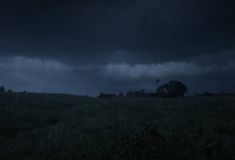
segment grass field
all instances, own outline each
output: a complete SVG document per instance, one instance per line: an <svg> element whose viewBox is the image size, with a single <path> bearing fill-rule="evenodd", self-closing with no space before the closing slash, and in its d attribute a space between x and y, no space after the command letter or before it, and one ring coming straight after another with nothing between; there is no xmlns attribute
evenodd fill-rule
<svg viewBox="0 0 235 160"><path fill-rule="evenodd" d="M79 97L67 95L23 94L15 99L7 100L3 98L0 101L0 160L123 160L127 159L134 160L220 160L235 160L235 96L188 97L182 98L165 99L157 98L128 98L98 99L86 97Z"/></svg>

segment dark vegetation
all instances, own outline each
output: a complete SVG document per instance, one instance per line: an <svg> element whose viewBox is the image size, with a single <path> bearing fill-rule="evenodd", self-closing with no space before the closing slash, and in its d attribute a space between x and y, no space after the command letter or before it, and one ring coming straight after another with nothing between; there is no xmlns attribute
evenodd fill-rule
<svg viewBox="0 0 235 160"><path fill-rule="evenodd" d="M171 81L170 81L166 84L163 85L159 87L157 91L157 95L161 97L181 97L185 95L186 92L187 94L187 87L182 82L174 80L173 80Z"/></svg>
<svg viewBox="0 0 235 160"><path fill-rule="evenodd" d="M161 97L163 98L182 97L187 93L187 89L186 85L182 82L174 80L172 80L167 83L168 84L164 84L157 88L157 91L153 93L146 93L144 89L143 89L139 91L135 91L131 90L128 92L127 91L126 97ZM113 94L104 94L102 91L98 97L99 98L112 98L117 97L117 95ZM124 94L122 93L121 92L118 96L119 97L124 97ZM158 79L157 81L159 81Z"/></svg>
<svg viewBox="0 0 235 160"><path fill-rule="evenodd" d="M121 93L117 96L98 99L85 96L78 96L62 94L52 94L6 91L4 87L0 87L0 160L7 160L78 160L167 160L231 160L235 159L235 96L226 94L207 95L201 94L197 96L183 97L181 92L181 96L160 96L155 93L151 96L143 91L139 91L137 95L125 95ZM178 87L169 88L172 84L166 87L170 92L175 91Z"/></svg>

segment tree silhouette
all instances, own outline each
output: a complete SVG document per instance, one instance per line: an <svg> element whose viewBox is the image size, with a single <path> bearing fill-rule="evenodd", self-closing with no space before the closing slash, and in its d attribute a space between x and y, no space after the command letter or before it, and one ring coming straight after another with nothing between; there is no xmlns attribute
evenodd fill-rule
<svg viewBox="0 0 235 160"><path fill-rule="evenodd" d="M119 97L124 97L124 95L121 91L118 96Z"/></svg>
<svg viewBox="0 0 235 160"><path fill-rule="evenodd" d="M116 97L116 95L114 94L106 94L102 92L101 92L99 96L96 98L102 98L107 99Z"/></svg>
<svg viewBox="0 0 235 160"><path fill-rule="evenodd" d="M187 91L187 87L186 86L183 82L175 80L172 80L170 81L166 84L163 85L159 87L157 91L157 95L161 97L179 97L184 96Z"/></svg>
<svg viewBox="0 0 235 160"><path fill-rule="evenodd" d="M4 94L5 92L5 88L6 87L2 86L0 88L0 94Z"/></svg>

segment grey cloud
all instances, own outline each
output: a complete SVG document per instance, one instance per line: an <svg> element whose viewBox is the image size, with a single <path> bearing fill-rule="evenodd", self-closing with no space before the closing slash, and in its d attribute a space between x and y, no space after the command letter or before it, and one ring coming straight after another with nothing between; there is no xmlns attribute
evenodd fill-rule
<svg viewBox="0 0 235 160"><path fill-rule="evenodd" d="M138 79L146 77L149 78L164 78L178 76L195 76L204 74L210 72L214 69L214 66L211 66L203 67L193 63L183 62L166 62L168 63L148 64L138 64L134 65L126 64L109 64L105 66L104 67L104 73L112 77L130 79L128 78L134 79Z"/></svg>
<svg viewBox="0 0 235 160"><path fill-rule="evenodd" d="M147 85L157 77L167 80L174 78L186 81L191 86L205 90L209 85L216 90L224 90L234 83L235 75L235 52L234 48L235 44L234 1L230 0L117 0L82 0L76 1L72 0L64 1L26 0L21 2L2 1L0 7L0 83L13 89L41 91L94 94L103 89L113 91Z"/></svg>
<svg viewBox="0 0 235 160"><path fill-rule="evenodd" d="M225 90L223 82L230 80L225 87L229 89L229 84L231 84L235 74L235 60L230 57L231 53L229 53L222 63L208 63L210 57L206 55L202 56L186 61L171 61L165 62L141 63L137 62L127 63L118 62L99 64L72 63L68 64L54 59L40 58L32 58L20 56L6 57L0 57L0 84L16 90L25 90L41 92L60 92L78 94L83 94L96 95L101 91L107 91L111 92L126 91L130 89L140 89L144 88L150 90L156 88L155 79L160 78L162 83L171 79L176 79L185 81L189 86L191 91L206 90L208 89L205 87L211 86L215 91L217 87ZM218 59L222 54L218 54L215 58ZM203 59L205 62L201 63Z"/></svg>
<svg viewBox="0 0 235 160"><path fill-rule="evenodd" d="M169 62L163 63L141 64L113 63L103 66L103 73L107 79L111 79L115 85L118 85L125 89L144 89L153 90L156 88L155 79L160 77L161 84L166 82L172 79L176 79L185 82L189 89L189 93L195 93L208 91L211 92L218 92L222 91L227 92L233 92L233 83L235 76L235 62L233 58L228 61L224 61L223 63L207 63L209 64L203 63L204 64L193 62Z"/></svg>
<svg viewBox="0 0 235 160"><path fill-rule="evenodd" d="M0 66L3 70L4 69L11 71L11 70L16 71L16 70L20 72L34 72L36 73L41 72L49 74L51 73L58 72L65 72L71 70L72 68L71 66L67 65L55 60L51 60L40 58L28 58L20 56L15 56L17 57L10 57L0 58Z"/></svg>
<svg viewBox="0 0 235 160"><path fill-rule="evenodd" d="M37 91L42 91L47 90L56 86L65 77L72 72L73 68L72 66L67 65L55 60L49 60L38 58L31 58L16 56L18 57L0 57L0 72L1 76L0 83L19 90L35 89Z"/></svg>
<svg viewBox="0 0 235 160"><path fill-rule="evenodd" d="M102 82L101 81L102 77L99 76L101 70L101 66L93 65L83 65L78 64L74 65L70 64L66 64L60 61L54 59L40 58L32 58L21 56L12 56L8 57L0 57L0 85L4 85L8 88L18 91L24 91L22 90L37 92L48 92L80 94L82 95L87 94L92 95L96 95L104 87L98 84Z"/></svg>

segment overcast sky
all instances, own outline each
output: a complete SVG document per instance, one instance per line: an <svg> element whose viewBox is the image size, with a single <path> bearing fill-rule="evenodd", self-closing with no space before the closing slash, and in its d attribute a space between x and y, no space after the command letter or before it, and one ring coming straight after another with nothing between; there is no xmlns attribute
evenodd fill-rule
<svg viewBox="0 0 235 160"><path fill-rule="evenodd" d="M17 1L9 0L0 2L0 84L17 91L54 92L80 94L97 95L100 91L117 93L121 91L126 92L130 89L145 89L153 92L156 88L155 79L159 77L161 85L171 79L181 80L187 84L190 93L209 91L210 92L235 92L235 17L234 2L230 0L105 0L80 0L74 1L50 0L25 0Z"/></svg>

